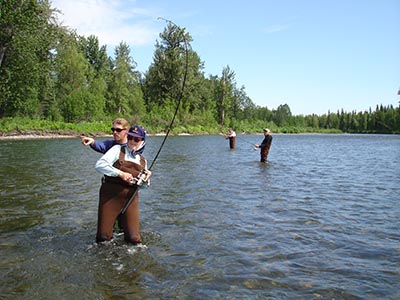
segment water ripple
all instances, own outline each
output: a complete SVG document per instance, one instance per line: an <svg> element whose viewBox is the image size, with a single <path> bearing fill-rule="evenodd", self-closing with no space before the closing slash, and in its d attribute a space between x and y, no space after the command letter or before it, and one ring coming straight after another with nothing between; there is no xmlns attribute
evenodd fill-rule
<svg viewBox="0 0 400 300"><path fill-rule="evenodd" d="M260 142L261 136L239 136L236 150L230 150L221 136L187 137L171 137L154 167L151 187L140 190L141 222L142 236L147 248L139 249L125 244L121 236L106 245L94 245L100 175L93 167L99 155L81 145L79 140L21 141L1 143L0 166L0 204L0 251L2 258L0 265L0 298L5 299L188 299L334 299L399 299L400 228L398 198L400 191L400 136L320 135L275 135L268 165L258 162L259 154L242 141ZM151 159L163 139L150 136L146 156Z"/></svg>

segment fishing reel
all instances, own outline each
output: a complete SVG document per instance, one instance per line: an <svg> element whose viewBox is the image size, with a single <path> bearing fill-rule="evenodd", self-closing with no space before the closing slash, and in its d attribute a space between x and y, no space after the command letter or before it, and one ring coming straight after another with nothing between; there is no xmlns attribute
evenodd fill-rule
<svg viewBox="0 0 400 300"><path fill-rule="evenodd" d="M147 175L145 171L146 170L142 170L137 176L137 177L132 180L132 184L136 184L138 187L142 187L145 184L149 185L148 184L147 179Z"/></svg>

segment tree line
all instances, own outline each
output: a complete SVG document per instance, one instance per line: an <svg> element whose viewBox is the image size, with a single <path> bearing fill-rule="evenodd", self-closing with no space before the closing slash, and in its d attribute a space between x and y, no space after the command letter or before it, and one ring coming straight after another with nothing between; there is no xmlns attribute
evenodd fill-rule
<svg viewBox="0 0 400 300"><path fill-rule="evenodd" d="M152 64L144 74L140 73L129 46L124 41L114 48L114 57L107 56L106 45L100 45L97 36L84 37L59 23L56 17L57 11L47 0L3 0L0 5L0 118L28 117L32 119L41 119L58 122L76 123L83 122L110 122L113 117L121 116L135 122L139 122L156 133L166 129L175 112L178 98L182 99L174 125L178 130L190 132L206 132L213 128L233 127L237 131L255 132L267 126L276 132L315 132L322 131L364 133L400 133L400 107L377 105L376 109L362 112L347 112L343 111L319 115L293 116L287 103L272 109L256 105L246 93L245 86L237 86L235 71L228 66L222 68L221 74L205 76L204 63L191 45L193 39L186 29L168 22L156 41Z"/></svg>

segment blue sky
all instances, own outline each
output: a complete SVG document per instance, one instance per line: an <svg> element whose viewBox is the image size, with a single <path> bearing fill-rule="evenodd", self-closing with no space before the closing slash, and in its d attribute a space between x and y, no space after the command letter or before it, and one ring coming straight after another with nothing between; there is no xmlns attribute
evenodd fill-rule
<svg viewBox="0 0 400 300"><path fill-rule="evenodd" d="M101 45L107 45L109 54L113 56L114 47L124 40L130 47L132 58L137 62L139 71L145 72L152 62L155 42L167 24L158 17L168 19L187 30L193 38L192 46L205 64L204 75L221 75L222 69L228 65L236 74L237 87L245 86L245 91L255 104L275 110L280 104L288 104L293 115L322 114L343 109L348 112L375 109L377 104L399 106L400 96L396 94L400 88L400 0L250 0L246 1L230 0L199 1L161 0L57 0L52 2L52 7L62 11L58 18L65 25L76 30L78 34L88 36L92 34L98 37Z"/></svg>

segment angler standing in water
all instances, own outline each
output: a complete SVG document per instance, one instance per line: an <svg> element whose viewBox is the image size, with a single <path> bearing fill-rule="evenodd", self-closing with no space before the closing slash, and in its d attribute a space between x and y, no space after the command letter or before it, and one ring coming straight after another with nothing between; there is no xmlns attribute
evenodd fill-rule
<svg viewBox="0 0 400 300"><path fill-rule="evenodd" d="M261 144L256 144L255 146L256 148L260 148L260 161L263 162L267 162L267 159L272 141L272 137L268 128L266 128L262 131L264 131L264 139Z"/></svg>
<svg viewBox="0 0 400 300"><path fill-rule="evenodd" d="M143 184L147 184L152 173L147 169L147 160L142 156L146 143L146 132L142 126L132 126L127 133L127 137L128 141L127 145L115 145L100 158L96 164L96 170L104 175L101 186L98 213L98 222L96 238L96 242L111 241L113 234L113 225L130 197L134 195L133 201L121 216L121 220L124 232L124 239L128 242L136 245L141 244L142 240L139 232L140 221L139 216L139 199L137 189Z"/></svg>
<svg viewBox="0 0 400 300"><path fill-rule="evenodd" d="M106 140L99 142L90 137L81 136L81 140L83 145L88 146L95 151L103 154L107 152L109 149L115 145L127 145L127 132L130 126L128 121L123 118L117 118L113 120L111 130L113 134L113 140ZM120 221L120 217L118 217L118 231L121 232L123 231L122 226L122 222Z"/></svg>
<svg viewBox="0 0 400 300"><path fill-rule="evenodd" d="M229 139L229 143L230 149L234 149L235 148L236 136L235 130L234 132L232 128L229 128L228 133L224 135L226 139Z"/></svg>

